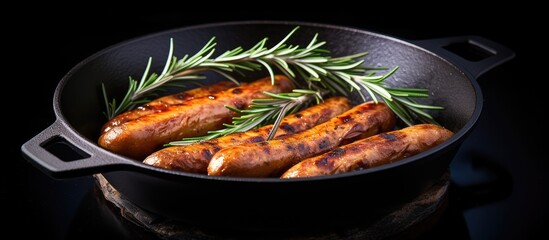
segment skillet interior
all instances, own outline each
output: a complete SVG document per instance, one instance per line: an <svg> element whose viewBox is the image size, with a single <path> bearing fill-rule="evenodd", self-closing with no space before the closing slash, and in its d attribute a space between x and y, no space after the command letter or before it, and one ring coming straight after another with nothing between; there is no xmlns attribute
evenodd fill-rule
<svg viewBox="0 0 549 240"><path fill-rule="evenodd" d="M370 53L364 58L369 65L391 67L400 66L399 70L386 82L391 85L401 87L425 87L430 89L432 95L428 103L443 106L447 108L435 117L442 125L455 132L461 129L472 115L476 100L475 91L467 77L452 65L430 53L401 41L377 34L345 28L332 28L321 25L308 25L301 23L275 24L263 23L265 24L244 24L196 27L170 31L126 42L101 52L85 60L66 75L57 94L60 102L60 115L78 132L88 139L91 143L95 143L101 126L106 120L103 114L104 104L100 89L101 83L105 83L112 97L121 98L127 88L129 75L139 80L144 70L149 56L153 57L153 71L160 72L165 61L168 50L170 37L174 38L176 57L188 53L193 54L203 46L212 36L216 36L218 44L216 50L218 54L238 46L251 47L265 36L269 37L271 47L298 25L302 26L288 42L293 44L306 45L315 33L319 33L319 39L327 42L326 48L330 50L333 56L341 56L366 51ZM252 80L266 75L266 72L250 74L246 80ZM207 82L221 80L221 76L210 74Z"/></svg>
<svg viewBox="0 0 549 240"><path fill-rule="evenodd" d="M95 54L71 70L60 83L54 102L56 114L92 145L96 146L99 130L105 119L102 113L104 104L100 89L101 83L105 83L111 95L120 98L126 89L128 76L139 78L144 70L148 57L153 56L153 70L159 73L165 61L170 37L174 38L176 56L181 57L183 53L195 53L214 35L218 39L217 54L237 46L251 47L264 36L270 36L269 46L273 46L297 25L302 26L288 42L305 46L316 32L320 39L327 42L326 48L332 51L334 57L365 51L371 52L365 58L367 63L374 66L401 67L387 82L391 85L402 87L425 87L430 89L432 96L426 103L443 106L447 109L434 115L442 125L457 133L453 140L414 158L404 164L394 164L374 170L314 180L283 181L276 179L263 180L236 178L229 179L213 178L156 169L143 165L142 171L120 171L104 173L111 184L134 202L148 210L172 217L194 222L218 225L226 224L226 217L234 219L233 223L264 226L278 226L283 218L285 225L299 224L304 219L310 223L330 217L343 217L347 220L365 219L392 208L416 195L430 185L444 172L471 123L471 118L476 115L477 93L475 85L458 69L444 60L420 48L389 37L368 32L338 27L300 23L275 23L257 22L199 26L169 31L129 41ZM350 215L339 212L324 212L323 205L335 206L347 204L356 198L353 191L367 191L372 196L357 203ZM287 213L301 211L301 217L285 218ZM250 74L249 81L263 76L267 73ZM256 217L272 216L266 221L257 222ZM208 81L221 80L219 76L209 75Z"/></svg>

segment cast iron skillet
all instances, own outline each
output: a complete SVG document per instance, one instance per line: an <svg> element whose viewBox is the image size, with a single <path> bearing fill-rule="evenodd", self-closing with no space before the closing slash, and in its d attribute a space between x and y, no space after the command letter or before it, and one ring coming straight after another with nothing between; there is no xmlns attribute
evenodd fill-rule
<svg viewBox="0 0 549 240"><path fill-rule="evenodd" d="M476 80L480 74L513 58L514 53L501 45L480 37L469 36L409 42L362 30L336 26L297 22L259 22L255 21L213 24L177 29L130 40L99 52L85 59L66 74L57 87L53 101L57 121L22 146L23 155L36 166L55 178L62 178L100 173L129 200L149 211L203 226L260 229L345 224L368 221L395 208L416 196L430 186L447 170L454 155L477 121L482 111L482 95ZM113 96L121 97L127 86L128 76L141 77L149 55L153 57L153 69L159 73L167 55L170 37L174 39L176 56L197 51L213 36L217 37L219 53L237 46L250 47L266 35L272 44L278 42L297 25L302 26L288 42L304 46L316 32L321 39L329 43L325 46L335 57L367 51L366 62L374 66L401 67L387 82L394 86L430 88L432 96L425 103L440 105L447 108L434 116L442 125L455 132L454 136L444 143L428 151L401 161L361 171L331 176L287 180L264 178L257 179L230 177L215 177L158 169L107 151L96 144L100 127L106 120L102 112L104 105L100 89L101 83L105 83ZM480 49L489 56L479 61L469 61L447 50L451 44L461 44ZM265 76L266 72L249 76L249 80ZM220 76L209 75L209 81L220 81Z"/></svg>

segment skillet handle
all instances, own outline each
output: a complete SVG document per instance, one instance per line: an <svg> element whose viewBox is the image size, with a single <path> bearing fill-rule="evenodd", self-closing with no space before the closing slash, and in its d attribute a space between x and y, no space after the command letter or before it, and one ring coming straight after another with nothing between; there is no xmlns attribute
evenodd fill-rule
<svg viewBox="0 0 549 240"><path fill-rule="evenodd" d="M479 76L497 66L514 58L515 54L512 50L500 44L479 36L458 36L456 37L452 37L433 39L413 41L413 43L447 59L451 62L455 64L473 79L478 79Z"/></svg>
<svg viewBox="0 0 549 240"><path fill-rule="evenodd" d="M88 143L68 128L62 121L56 120L53 124L22 145L21 149L24 157L34 165L49 175L55 178L64 178L82 176L100 172L111 171L119 169L126 169L132 166L138 166L137 162L132 160L123 158L100 148L93 148L93 145Z"/></svg>

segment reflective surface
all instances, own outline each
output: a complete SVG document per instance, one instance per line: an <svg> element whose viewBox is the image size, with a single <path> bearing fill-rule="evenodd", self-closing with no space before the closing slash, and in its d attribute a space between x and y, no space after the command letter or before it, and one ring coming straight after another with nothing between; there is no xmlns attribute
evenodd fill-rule
<svg viewBox="0 0 549 240"><path fill-rule="evenodd" d="M451 166L453 181L449 204L441 221L437 221L432 230L418 238L483 239L510 239L548 236L542 229L546 226L549 200L547 183L548 163L540 158L542 144L533 140L536 132L543 138L542 130L537 130L542 120L534 110L536 95L531 96L528 103L526 96L514 94L541 91L535 86L542 81L540 76L533 78L532 62L528 54L533 43L526 39L514 39L520 32L509 33L508 29L499 31L493 26L510 24L507 19L492 20L472 13L467 19L442 29L430 24L434 21L449 21L455 19L456 15L449 14L410 16L406 22L388 23L374 15L370 16L348 14L344 17L278 17L278 19L322 22L366 29L406 39L418 39L462 35L479 35L503 44L516 51L517 58L489 72L478 79L485 97L484 112L476 128L466 140ZM10 224L29 226L28 235L56 239L74 239L107 237L113 239L146 239L155 237L125 222L97 197L90 177L62 180L54 180L41 173L23 159L19 151L21 144L45 128L54 121L52 109L52 96L58 81L67 71L81 60L93 53L115 43L154 32L203 22L199 20L193 20L178 12L170 14L139 16L108 13L97 15L68 14L63 21L40 20L35 23L52 33L47 35L29 35L24 39L31 42L24 47L32 58L41 60L34 70L21 71L25 77L13 79L20 89L26 89L25 97L29 97L34 105L30 108L19 108L21 116L13 118L19 131L15 141L10 140L9 150L14 159L5 159L7 165L3 167L1 198L4 205L15 211ZM217 16L207 21L211 22L248 19ZM249 19L266 18L259 14ZM74 28L75 22L80 27Z"/></svg>

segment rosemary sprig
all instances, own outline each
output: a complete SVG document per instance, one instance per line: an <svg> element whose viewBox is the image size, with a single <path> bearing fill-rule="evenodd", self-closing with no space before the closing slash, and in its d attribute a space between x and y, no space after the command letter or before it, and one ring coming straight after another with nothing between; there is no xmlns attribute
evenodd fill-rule
<svg viewBox="0 0 549 240"><path fill-rule="evenodd" d="M173 39L170 40L170 48L166 64L161 74L149 73L152 60L150 57L143 75L139 82L130 77L129 89L121 102L117 107L116 100L108 101L104 85L103 92L107 109L106 116L110 118L143 102L157 91L177 80L195 80L205 78L199 73L205 71L214 71L237 83L239 82L230 74L236 72L266 70L274 82L274 70L277 69L287 76L295 80L300 79L301 86L316 92L323 92L328 91L333 95L348 95L356 91L365 102L369 97L377 103L379 97L408 125L413 125L416 119L422 122L434 122L433 118L425 111L443 109L442 107L418 104L413 98L425 98L429 96L427 89L405 88L392 88L385 85L385 80L398 70L398 66L384 74L376 74L380 70L387 70L383 68L376 68L364 66L363 56L368 55L366 52L335 58L328 55L329 51L322 48L327 42L318 42L318 34L315 34L309 44L303 48L286 43L299 27L295 27L285 38L269 49L266 45L268 38L264 38L247 51L240 47L227 51L216 57L212 57L215 51L216 42L214 37L207 42L202 49L192 56L186 55L179 61L173 54ZM285 116L284 112L267 111L263 112L238 112L242 114L232 125L228 125L228 129L249 129L249 126L258 126L266 123L272 116L266 116L272 113L281 118ZM211 135L221 136L238 130L221 130L197 139L209 139ZM251 120L243 122L245 118L255 119L254 124L250 124ZM256 99L256 104L262 101Z"/></svg>
<svg viewBox="0 0 549 240"><path fill-rule="evenodd" d="M244 132L254 128L272 123L273 126L267 138L268 141L273 138L284 116L291 114L305 107L315 99L318 105L322 99L321 93L316 91L305 89L293 89L292 93L282 93L276 94L268 92L263 92L272 98L260 99L254 99L248 109L243 110L228 106L226 107L240 114L238 117L233 117L232 124L224 124L225 128L214 131L209 131L207 135L198 137L189 138L185 138L180 141L171 142L165 146L185 145L204 140L208 140L227 135L236 132Z"/></svg>

